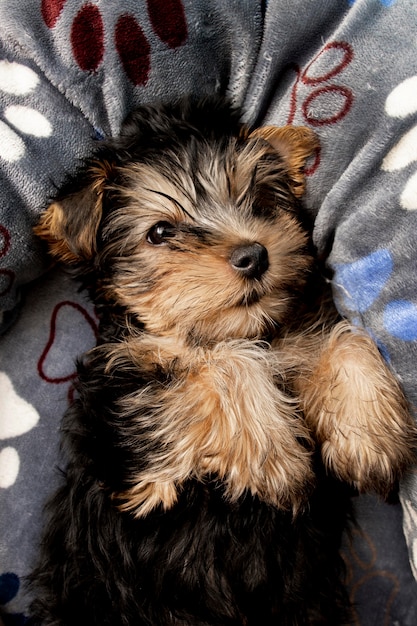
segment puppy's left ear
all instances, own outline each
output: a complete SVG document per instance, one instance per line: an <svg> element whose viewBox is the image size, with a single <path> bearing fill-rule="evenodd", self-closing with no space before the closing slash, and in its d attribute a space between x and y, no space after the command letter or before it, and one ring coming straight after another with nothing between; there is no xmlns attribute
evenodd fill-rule
<svg viewBox="0 0 417 626"><path fill-rule="evenodd" d="M76 185L67 186L64 190L61 197L51 204L41 216L39 223L34 228L34 233L48 243L49 252L55 259L68 264L92 260L96 252L97 234L102 215L103 193L113 167L106 162L96 162L88 167L80 176Z"/></svg>
<svg viewBox="0 0 417 626"><path fill-rule="evenodd" d="M252 132L249 136L254 138L258 137L267 141L280 155L284 159L292 185L292 191L296 197L301 197L305 189L305 175L304 170L307 159L319 148L320 144L318 137L312 130L307 127L299 126L288 126L281 127L269 126L261 127Z"/></svg>

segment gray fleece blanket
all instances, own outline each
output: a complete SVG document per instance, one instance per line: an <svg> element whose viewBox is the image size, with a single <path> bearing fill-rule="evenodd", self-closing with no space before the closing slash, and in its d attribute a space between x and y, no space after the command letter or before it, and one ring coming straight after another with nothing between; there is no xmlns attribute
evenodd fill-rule
<svg viewBox="0 0 417 626"><path fill-rule="evenodd" d="M48 259L32 235L32 226L64 179L101 138L117 134L124 116L138 103L170 99L186 93L224 93L243 108L248 123L309 124L320 136L321 150L309 167L306 209L315 215L314 241L334 273L333 290L339 312L368 331L399 378L412 405L417 403L417 5L415 0L171 0L1 0L0 11L0 314L3 333L0 343L0 601L5 607L4 622L23 623L27 597L18 589L36 550L43 502L53 488L57 477L59 420L72 395L75 357L95 343L96 321L91 305L67 276L56 270L47 272ZM401 506L394 515L396 528L403 523L411 570L405 576L406 601L395 604L391 586L377 611L365 589L362 604L372 607L355 623L416 625L417 621L417 588L410 572L417 578L417 473L411 471L401 486ZM366 501L365 526L372 510L376 529L385 515L383 505ZM391 565L399 555L407 555L401 532L396 538ZM364 565L353 586L358 591L358 578L371 579ZM399 573L393 571L382 579L392 581ZM382 548L387 538L376 532ZM386 562L380 572L390 569Z"/></svg>

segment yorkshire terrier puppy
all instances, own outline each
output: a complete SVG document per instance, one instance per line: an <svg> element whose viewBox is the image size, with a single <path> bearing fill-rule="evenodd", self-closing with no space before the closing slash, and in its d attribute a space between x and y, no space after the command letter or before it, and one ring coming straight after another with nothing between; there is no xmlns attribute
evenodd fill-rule
<svg viewBox="0 0 417 626"><path fill-rule="evenodd" d="M50 516L39 563L32 576L32 623L50 625L253 626L345 623L345 594L338 574L341 568L338 550L347 504L343 482L359 489L386 493L413 460L414 428L403 393L368 336L337 317L315 259L299 200L304 192L304 164L319 142L308 128L282 127L247 128L228 104L214 99L193 103L190 99L173 106L145 106L133 112L117 138L99 146L78 177L66 185L58 198L44 213L35 232L48 242L52 257L74 268L93 297L100 317L100 342L78 362L78 396L63 420L63 447L68 459L63 484L49 505Z"/></svg>

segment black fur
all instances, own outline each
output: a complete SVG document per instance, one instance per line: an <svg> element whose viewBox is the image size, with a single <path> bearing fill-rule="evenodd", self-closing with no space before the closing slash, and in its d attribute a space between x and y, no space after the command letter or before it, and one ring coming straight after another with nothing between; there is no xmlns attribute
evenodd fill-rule
<svg viewBox="0 0 417 626"><path fill-rule="evenodd" d="M341 534L345 526L348 501L345 487L323 476L306 509L296 517L267 505L248 495L232 506L223 499L221 485L213 479L204 484L190 480L184 487L178 503L168 512L157 510L143 519L136 519L129 513L119 513L109 494L123 482L124 466L136 457L133 421L121 427L113 410L116 399L140 386L144 381L133 376L108 379L105 374L102 358L79 364L79 397L68 411L63 422L65 447L69 460L64 484L49 504L49 518L40 561L32 576L32 590L35 594L31 624L78 626L82 623L100 626L176 625L209 626L292 626L346 623L347 598L341 579L343 564L339 552Z"/></svg>

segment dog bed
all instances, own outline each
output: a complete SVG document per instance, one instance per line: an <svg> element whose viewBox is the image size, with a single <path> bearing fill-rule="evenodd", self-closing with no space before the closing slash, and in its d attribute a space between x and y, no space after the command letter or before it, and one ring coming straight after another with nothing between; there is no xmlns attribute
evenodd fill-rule
<svg viewBox="0 0 417 626"><path fill-rule="evenodd" d="M45 251L32 235L32 227L68 173L73 173L96 141L116 134L125 115L138 103L173 99L186 93L223 93L243 109L246 121L252 124L304 124L318 132L321 148L309 165L306 211L315 216L314 242L333 274L333 294L340 313L370 333L401 382L412 407L417 402L417 270L415 236L417 225L417 70L415 28L417 13L414 0L324 0L318 4L304 0L229 0L127 0L123 3L81 0L8 0L0 5L0 303L2 336L0 343L0 602L4 624L24 624L27 601L23 582L35 554L44 503L59 476L59 421L74 392L75 357L94 344L97 325L94 309L69 276L50 266ZM357 624L415 626L417 615L417 474L411 470L400 485L398 502L387 504L370 495L353 498L359 525L345 543L348 579Z"/></svg>

